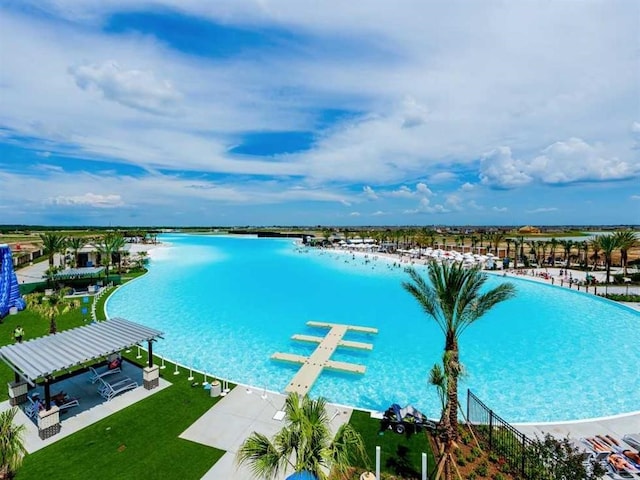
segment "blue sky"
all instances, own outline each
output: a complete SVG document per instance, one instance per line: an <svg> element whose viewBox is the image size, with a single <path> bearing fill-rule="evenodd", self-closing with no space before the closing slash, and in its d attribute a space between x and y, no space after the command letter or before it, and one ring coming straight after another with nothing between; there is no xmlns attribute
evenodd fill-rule
<svg viewBox="0 0 640 480"><path fill-rule="evenodd" d="M192 0L77 0L0 1L0 223L123 225L245 225L640 224L640 57L638 51L640 4L635 0L604 1L420 1L314 2L255 0L198 1Z"/></svg>

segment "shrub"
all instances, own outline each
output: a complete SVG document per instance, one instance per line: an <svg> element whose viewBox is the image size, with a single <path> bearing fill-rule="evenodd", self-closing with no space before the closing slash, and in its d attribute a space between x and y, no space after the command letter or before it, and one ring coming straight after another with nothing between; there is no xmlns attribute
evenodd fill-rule
<svg viewBox="0 0 640 480"><path fill-rule="evenodd" d="M479 464L475 470L475 471L479 476L483 476L483 477L488 475L488 464L484 460L480 465Z"/></svg>

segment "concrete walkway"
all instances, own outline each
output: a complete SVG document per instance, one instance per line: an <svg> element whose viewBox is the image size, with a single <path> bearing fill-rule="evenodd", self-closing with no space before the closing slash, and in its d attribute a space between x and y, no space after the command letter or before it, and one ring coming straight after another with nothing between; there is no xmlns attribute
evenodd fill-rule
<svg viewBox="0 0 640 480"><path fill-rule="evenodd" d="M202 478L206 480L232 479L237 480L256 480L247 467L236 467L235 456L243 441L253 432L258 432L270 438L284 426L282 409L286 398L283 394L255 390L250 387L239 385L201 417L184 432L179 437L226 451L223 456ZM327 408L332 433L335 434L340 426L349 421L352 412L350 408L328 404ZM276 480L282 480L293 472L288 472Z"/></svg>

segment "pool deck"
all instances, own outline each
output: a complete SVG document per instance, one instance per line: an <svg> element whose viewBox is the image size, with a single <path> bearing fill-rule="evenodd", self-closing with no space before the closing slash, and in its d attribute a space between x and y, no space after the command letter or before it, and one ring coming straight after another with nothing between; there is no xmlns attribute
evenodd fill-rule
<svg viewBox="0 0 640 480"><path fill-rule="evenodd" d="M321 337L306 335L293 335L292 339L300 341L318 343L317 347L309 357L287 353L277 352L272 355L272 359L302 364L302 366L285 389L286 392L293 392L303 395L308 393L324 368L352 373L365 374L366 367L362 365L329 360L338 347L345 347L368 350L372 350L374 345L367 343L342 340L348 330L372 334L379 332L375 328L311 321L306 324L312 327L326 328L330 329L325 337Z"/></svg>
<svg viewBox="0 0 640 480"><path fill-rule="evenodd" d="M244 466L240 467L235 464L235 456L244 440L253 432L261 433L270 438L284 426L283 408L286 396L278 393L255 390L253 387L238 385L179 436L181 438L227 451L201 479L206 480L232 479L237 480L256 480L249 468ZM330 420L330 429L334 436L339 427L350 420L352 409L327 403L326 410ZM293 472L288 470L280 474L275 480L283 480Z"/></svg>

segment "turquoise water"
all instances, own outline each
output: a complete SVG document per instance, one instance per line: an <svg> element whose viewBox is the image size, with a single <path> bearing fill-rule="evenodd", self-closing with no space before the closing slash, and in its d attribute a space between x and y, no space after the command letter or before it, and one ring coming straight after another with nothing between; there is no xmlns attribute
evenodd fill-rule
<svg viewBox="0 0 640 480"><path fill-rule="evenodd" d="M224 378L270 390L283 391L298 367L269 359L275 351L309 355L314 346L289 339L295 334L323 335L325 330L306 327L307 320L314 320L377 327L379 335L348 334L347 339L374 343L373 352L338 349L332 359L366 365L367 371L363 376L324 371L310 393L339 403L380 410L392 403L413 404L430 416L438 416L438 397L427 381L429 368L441 359L443 344L442 333L400 286L408 274L382 260L370 261L344 254L298 249L291 240L175 235L161 237L170 246L156 250L147 275L119 289L108 301L108 315L122 317L165 331L165 339L158 342L153 352ZM464 332L460 342L461 358L467 373L461 381L461 393L470 388L502 417L511 422L564 420L590 418L640 410L640 358L637 336L640 314L593 296L521 280L509 279L517 285L517 297L499 305ZM490 275L490 286L505 280L501 277Z"/></svg>

